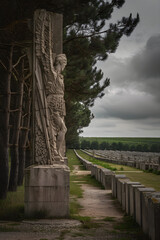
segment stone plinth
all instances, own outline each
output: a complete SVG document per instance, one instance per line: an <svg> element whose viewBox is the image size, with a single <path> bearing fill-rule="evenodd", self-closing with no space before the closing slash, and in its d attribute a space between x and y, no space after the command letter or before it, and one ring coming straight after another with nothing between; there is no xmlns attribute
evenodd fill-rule
<svg viewBox="0 0 160 240"><path fill-rule="evenodd" d="M53 165L45 165L31 166L26 169L25 174L25 215L29 217L36 216L36 214L41 213L48 217L67 217L69 214L69 174L70 172L68 167L64 164L55 164Z"/></svg>
<svg viewBox="0 0 160 240"><path fill-rule="evenodd" d="M142 201L142 195L143 193L147 193L148 191L148 193L155 192L155 189L153 188L136 188L135 191L135 215L136 221L141 227L142 225L142 205L146 204L143 202Z"/></svg>

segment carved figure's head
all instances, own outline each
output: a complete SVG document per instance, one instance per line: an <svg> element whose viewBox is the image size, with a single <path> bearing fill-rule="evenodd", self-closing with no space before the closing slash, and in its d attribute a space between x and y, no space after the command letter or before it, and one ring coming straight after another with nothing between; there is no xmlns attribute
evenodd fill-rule
<svg viewBox="0 0 160 240"><path fill-rule="evenodd" d="M55 61L55 66L57 70L63 71L65 67L67 64L67 59L65 54L60 54L56 56Z"/></svg>

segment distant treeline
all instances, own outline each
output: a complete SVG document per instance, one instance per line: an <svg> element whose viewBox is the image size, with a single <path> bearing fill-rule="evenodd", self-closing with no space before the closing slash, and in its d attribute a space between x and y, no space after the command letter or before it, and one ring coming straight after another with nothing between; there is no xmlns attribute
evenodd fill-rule
<svg viewBox="0 0 160 240"><path fill-rule="evenodd" d="M110 150L129 151L150 152L160 152L160 139L158 138L113 138L87 138L81 137L79 143L76 144L75 148L80 149L85 149L105 150Z"/></svg>

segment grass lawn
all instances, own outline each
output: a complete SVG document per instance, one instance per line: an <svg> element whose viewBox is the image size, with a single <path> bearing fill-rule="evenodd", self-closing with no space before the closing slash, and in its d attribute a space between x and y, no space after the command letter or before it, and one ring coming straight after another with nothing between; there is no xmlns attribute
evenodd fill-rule
<svg viewBox="0 0 160 240"><path fill-rule="evenodd" d="M160 175L158 175L151 173L147 173L143 172L141 173L125 172L125 175L132 181L137 181L146 186L147 187L153 187L156 191L160 191Z"/></svg>
<svg viewBox="0 0 160 240"><path fill-rule="evenodd" d="M18 187L18 190L15 192L8 192L7 197L5 200L0 200L0 220L22 220L24 217L24 186Z"/></svg>

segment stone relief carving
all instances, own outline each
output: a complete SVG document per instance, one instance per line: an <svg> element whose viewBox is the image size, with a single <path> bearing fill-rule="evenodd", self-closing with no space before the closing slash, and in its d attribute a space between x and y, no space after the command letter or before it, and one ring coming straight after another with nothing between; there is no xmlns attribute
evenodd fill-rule
<svg viewBox="0 0 160 240"><path fill-rule="evenodd" d="M62 73L67 63L67 60L65 54L60 54L56 55L53 51L53 47L55 43L53 41L53 33L54 29L53 22L53 13L48 12L44 10L37 10L34 17L35 37L35 87L34 85L35 91L34 101L35 109L35 116L34 127L35 131L34 154L35 162L39 164L51 164L55 161L63 161L64 156L65 152L65 134L67 130L65 125L64 118L66 113L65 109L64 92L64 79Z"/></svg>

